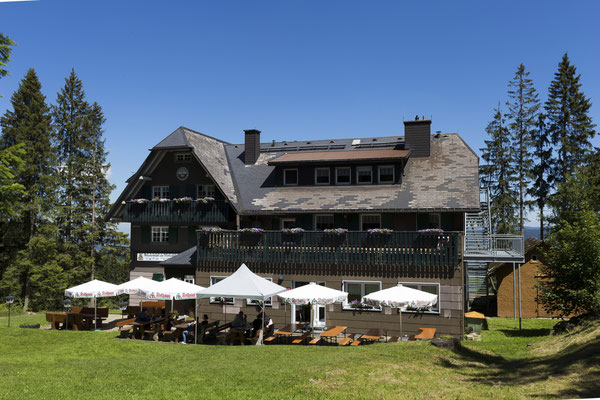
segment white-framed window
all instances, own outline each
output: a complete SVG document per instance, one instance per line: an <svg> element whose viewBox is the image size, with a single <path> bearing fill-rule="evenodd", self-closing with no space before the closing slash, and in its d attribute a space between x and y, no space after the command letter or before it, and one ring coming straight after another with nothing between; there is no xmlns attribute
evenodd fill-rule
<svg viewBox="0 0 600 400"><path fill-rule="evenodd" d="M315 223L314 225L316 230L334 229L334 218L333 214L318 214L316 215L315 216Z"/></svg>
<svg viewBox="0 0 600 400"><path fill-rule="evenodd" d="M381 183L394 183L395 181L395 169L393 165L386 165L384 166L379 166L378 169L378 182Z"/></svg>
<svg viewBox="0 0 600 400"><path fill-rule="evenodd" d="M284 169L283 174L283 182L285 186L289 186L298 185L298 169Z"/></svg>
<svg viewBox="0 0 600 400"><path fill-rule="evenodd" d="M152 189L152 197L153 199L158 198L169 198L169 186L153 186Z"/></svg>
<svg viewBox="0 0 600 400"><path fill-rule="evenodd" d="M195 279L194 275L184 275L184 277L183 281L188 283L195 284Z"/></svg>
<svg viewBox="0 0 600 400"><path fill-rule="evenodd" d="M288 229L295 228L296 226L296 219L294 218L282 218L280 224L280 229Z"/></svg>
<svg viewBox="0 0 600 400"><path fill-rule="evenodd" d="M152 226L151 229L151 237L152 243L167 243L169 239L169 227L167 226Z"/></svg>
<svg viewBox="0 0 600 400"><path fill-rule="evenodd" d="M229 298L221 297L219 298L215 297L210 297L210 303L222 304L226 304L230 305L234 304L233 298ZM224 276L210 276L210 286L211 286L218 282L223 280L224 279L228 277Z"/></svg>
<svg viewBox="0 0 600 400"><path fill-rule="evenodd" d="M372 167L370 166L358 166L356 168L357 184L371 184L373 180L372 177Z"/></svg>
<svg viewBox="0 0 600 400"><path fill-rule="evenodd" d="M352 306L352 302L361 301L363 296L381 290L382 286L381 281L368 281L348 280L344 280L342 283L342 290L348 293L348 300L342 304L344 310L352 310L357 309ZM361 310L374 311L381 311L381 307L362 307Z"/></svg>
<svg viewBox="0 0 600 400"><path fill-rule="evenodd" d="M330 183L330 169L328 168L315 168L315 185L329 185Z"/></svg>
<svg viewBox="0 0 600 400"><path fill-rule="evenodd" d="M253 300L248 299L247 298L246 303L248 306L256 306L260 305L260 301L258 300ZM269 298L265 300L265 306L271 306L272 304L272 298ZM270 277L262 277L265 279L271 282L274 280Z"/></svg>
<svg viewBox="0 0 600 400"><path fill-rule="evenodd" d="M178 162L187 162L191 161L192 158L191 153L176 153L175 156L175 161Z"/></svg>
<svg viewBox="0 0 600 400"><path fill-rule="evenodd" d="M351 168L349 167L336 167L335 172L336 170L336 185L349 185L351 182Z"/></svg>
<svg viewBox="0 0 600 400"><path fill-rule="evenodd" d="M361 229L362 231L366 231L370 229L374 229L381 228L381 215L379 214L361 214L360 217L360 223Z"/></svg>
<svg viewBox="0 0 600 400"><path fill-rule="evenodd" d="M215 187L215 185L209 184L204 184L202 185L197 185L197 198L206 197L214 197L216 192Z"/></svg>
<svg viewBox="0 0 600 400"><path fill-rule="evenodd" d="M408 309L402 312L419 312L436 314L440 314L440 283L428 282L397 282L404 286L419 290L430 293L438 295L438 301L436 305L432 307L431 311L424 311L412 310Z"/></svg>

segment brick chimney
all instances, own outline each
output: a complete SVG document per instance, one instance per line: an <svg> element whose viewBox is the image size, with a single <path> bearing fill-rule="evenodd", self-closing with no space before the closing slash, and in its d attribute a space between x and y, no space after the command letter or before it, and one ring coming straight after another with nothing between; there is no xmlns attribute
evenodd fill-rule
<svg viewBox="0 0 600 400"><path fill-rule="evenodd" d="M261 131L256 129L251 129L247 130L244 130L245 134L244 160L245 164L255 164L260 154L260 135Z"/></svg>
<svg viewBox="0 0 600 400"><path fill-rule="evenodd" d="M404 121L405 131L405 148L410 149L411 151L411 157L430 157L431 137L431 120L421 119L420 121L417 115L413 121Z"/></svg>

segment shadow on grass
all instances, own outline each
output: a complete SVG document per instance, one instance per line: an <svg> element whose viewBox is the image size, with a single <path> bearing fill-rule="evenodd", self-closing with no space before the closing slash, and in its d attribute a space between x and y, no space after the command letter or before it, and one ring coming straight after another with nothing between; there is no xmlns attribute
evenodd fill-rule
<svg viewBox="0 0 600 400"><path fill-rule="evenodd" d="M508 337L534 337L547 336L551 329L526 329L518 330L504 329L498 330Z"/></svg>
<svg viewBox="0 0 600 400"><path fill-rule="evenodd" d="M554 355L550 356L509 360L497 355L482 352L466 347L459 348L453 351L460 362L468 364L466 366L476 370L475 375L471 372L462 372L474 382L491 386L508 384L515 386L540 383L540 392L532 396L556 396L561 398L570 397L597 397L600 393L600 371L598 367L600 363L600 336L591 342L582 344L572 345ZM550 378L566 378L570 381L563 383L562 388L554 389L546 381ZM440 365L447 367L456 368L456 364L449 360L440 360Z"/></svg>

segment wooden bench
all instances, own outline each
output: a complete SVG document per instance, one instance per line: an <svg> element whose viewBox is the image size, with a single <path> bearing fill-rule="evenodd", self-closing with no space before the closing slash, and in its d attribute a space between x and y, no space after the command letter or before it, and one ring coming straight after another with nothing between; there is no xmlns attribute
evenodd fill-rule
<svg viewBox="0 0 600 400"><path fill-rule="evenodd" d="M292 344L301 344L305 342L311 335L312 333L308 331L303 333L302 334L302 335L292 340Z"/></svg>
<svg viewBox="0 0 600 400"><path fill-rule="evenodd" d="M338 345L341 346L345 346L353 342L355 336L354 334L350 334L344 338Z"/></svg>
<svg viewBox="0 0 600 400"><path fill-rule="evenodd" d="M135 318L131 318L126 320L118 321L116 325L120 333L120 338L129 338L130 331L133 329L133 322L135 322Z"/></svg>

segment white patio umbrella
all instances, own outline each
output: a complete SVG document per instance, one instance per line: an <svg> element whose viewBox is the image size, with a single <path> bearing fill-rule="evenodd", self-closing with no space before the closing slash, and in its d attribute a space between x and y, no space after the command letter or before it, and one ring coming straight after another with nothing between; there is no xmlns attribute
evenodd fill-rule
<svg viewBox="0 0 600 400"><path fill-rule="evenodd" d="M306 285L284 292L278 294L277 296L283 299L287 303L297 305L311 305L311 324L314 328L314 305L325 305L347 301L348 293L338 290L319 285L314 282L310 282L310 284Z"/></svg>
<svg viewBox="0 0 600 400"><path fill-rule="evenodd" d="M410 307L416 309L427 309L432 307L438 303L438 295L411 288L399 284L396 286L368 294L361 299L363 303L375 306L385 306L399 309L400 321L400 334L402 337L402 311Z"/></svg>
<svg viewBox="0 0 600 400"><path fill-rule="evenodd" d="M94 329L97 329L97 297L111 297L117 295L117 285L95 279L85 283L65 290L65 296L73 298L94 298Z"/></svg>
<svg viewBox="0 0 600 400"><path fill-rule="evenodd" d="M141 276L121 284L117 286L117 294L139 294L140 290L146 290L150 291L157 287L159 282Z"/></svg>
<svg viewBox="0 0 600 400"><path fill-rule="evenodd" d="M183 281L176 278L170 278L170 279L160 282L156 286L155 290L141 290L140 292L143 297L150 297L156 299L167 300L171 300L171 311L173 311L173 302L176 300L182 300L191 299L195 300L195 317L197 320L197 294L206 288L202 286ZM195 341L197 344L197 322L195 325Z"/></svg>
<svg viewBox="0 0 600 400"><path fill-rule="evenodd" d="M261 305L264 322L264 301L269 298L287 290L285 288L259 276L251 272L244 263L232 275L220 281L198 293L197 298L217 297L240 298L245 299L258 300L262 301ZM262 331L261 329L257 344L262 344Z"/></svg>

